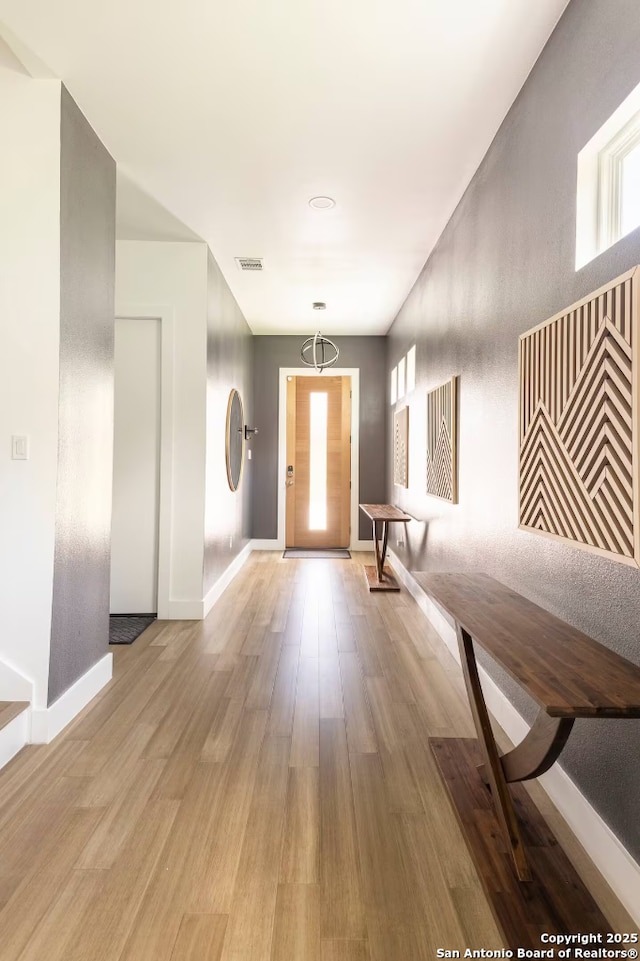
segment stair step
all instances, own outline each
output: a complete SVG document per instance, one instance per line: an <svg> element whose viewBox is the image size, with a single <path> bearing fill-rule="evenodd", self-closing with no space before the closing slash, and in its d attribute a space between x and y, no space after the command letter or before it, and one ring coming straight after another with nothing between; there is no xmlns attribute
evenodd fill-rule
<svg viewBox="0 0 640 961"><path fill-rule="evenodd" d="M28 702L8 702L0 701L0 730L1 730L20 714L30 706Z"/></svg>
<svg viewBox="0 0 640 961"><path fill-rule="evenodd" d="M0 701L0 769L6 764L27 744L29 735L29 727L28 718L25 712L31 705L27 702L8 702Z"/></svg>

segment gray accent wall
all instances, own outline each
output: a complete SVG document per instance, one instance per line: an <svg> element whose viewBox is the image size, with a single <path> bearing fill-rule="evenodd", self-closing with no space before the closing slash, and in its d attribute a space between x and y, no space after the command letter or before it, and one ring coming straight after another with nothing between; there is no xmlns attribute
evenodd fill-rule
<svg viewBox="0 0 640 961"><path fill-rule="evenodd" d="M397 551L403 563L411 570L484 570L634 662L640 663L640 571L573 547L518 530L518 415L517 336L640 262L640 230L636 230L579 271L575 271L576 159L579 151L640 80L640 19L636 0L573 0L556 28L389 332L388 372L414 342L417 346L417 389L410 397L410 488L406 492L387 481L388 497L418 518L408 525L408 549ZM562 760L575 783L635 857L640 857L638 801L640 794L640 721L577 721ZM453 506L425 495L425 392L456 374L460 376L459 505ZM494 666L491 671L512 700L530 722L535 708Z"/></svg>
<svg viewBox="0 0 640 961"><path fill-rule="evenodd" d="M252 425L254 408L252 394L252 335L243 315L212 254L208 250L207 269L207 450L203 591L204 597L251 537L250 518L253 478L251 462L246 461L238 490L232 493L227 480L225 450L225 432L227 403L230 391L234 388L240 392L243 404L245 423Z"/></svg>
<svg viewBox="0 0 640 961"><path fill-rule="evenodd" d="M113 422L113 359L116 165L63 85L61 97L60 320L59 442L53 595L48 700L51 704L108 652L111 493Z"/></svg>
<svg viewBox="0 0 640 961"><path fill-rule="evenodd" d="M253 471L253 537L257 539L275 539L277 535L277 500L279 368L299 367L302 376L308 371L300 362L300 351L305 335L287 336L254 336L255 365L254 384L254 403L256 423L260 431L252 443ZM359 503L379 503L385 500L386 442L385 403L385 371L386 339L382 337L341 337L329 335L340 349L338 366L360 368L360 441L359 464L360 484ZM361 515L359 539L371 539L370 523Z"/></svg>

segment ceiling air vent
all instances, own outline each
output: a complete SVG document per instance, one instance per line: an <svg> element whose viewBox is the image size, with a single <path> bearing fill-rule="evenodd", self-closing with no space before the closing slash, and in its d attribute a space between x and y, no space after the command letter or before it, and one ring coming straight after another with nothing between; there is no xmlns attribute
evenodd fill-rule
<svg viewBox="0 0 640 961"><path fill-rule="evenodd" d="M263 262L261 258L240 257L236 257L235 261L239 269L243 271L263 271Z"/></svg>

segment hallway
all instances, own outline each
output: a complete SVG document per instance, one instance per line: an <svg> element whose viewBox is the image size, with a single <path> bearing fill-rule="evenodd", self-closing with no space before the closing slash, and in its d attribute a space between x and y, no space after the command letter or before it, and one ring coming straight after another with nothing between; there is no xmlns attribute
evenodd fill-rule
<svg viewBox="0 0 640 961"><path fill-rule="evenodd" d="M254 553L204 622L157 622L131 647L115 648L114 679L52 746L29 746L0 773L0 961L339 961L427 961L439 949L498 948L502 945L426 744L428 735L472 735L459 669L408 593L369 595L362 571L363 554L352 560L284 560L277 553ZM617 930L634 927L536 789L536 800Z"/></svg>

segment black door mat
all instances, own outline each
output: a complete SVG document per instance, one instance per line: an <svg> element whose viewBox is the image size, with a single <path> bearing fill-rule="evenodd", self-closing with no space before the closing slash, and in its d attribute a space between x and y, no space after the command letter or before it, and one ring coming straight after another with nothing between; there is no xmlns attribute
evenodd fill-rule
<svg viewBox="0 0 640 961"><path fill-rule="evenodd" d="M283 558L314 559L351 559L350 551L346 549L286 549L283 554Z"/></svg>
<svg viewBox="0 0 640 961"><path fill-rule="evenodd" d="M109 644L130 644L152 623L156 620L156 615L110 615L109 638Z"/></svg>

